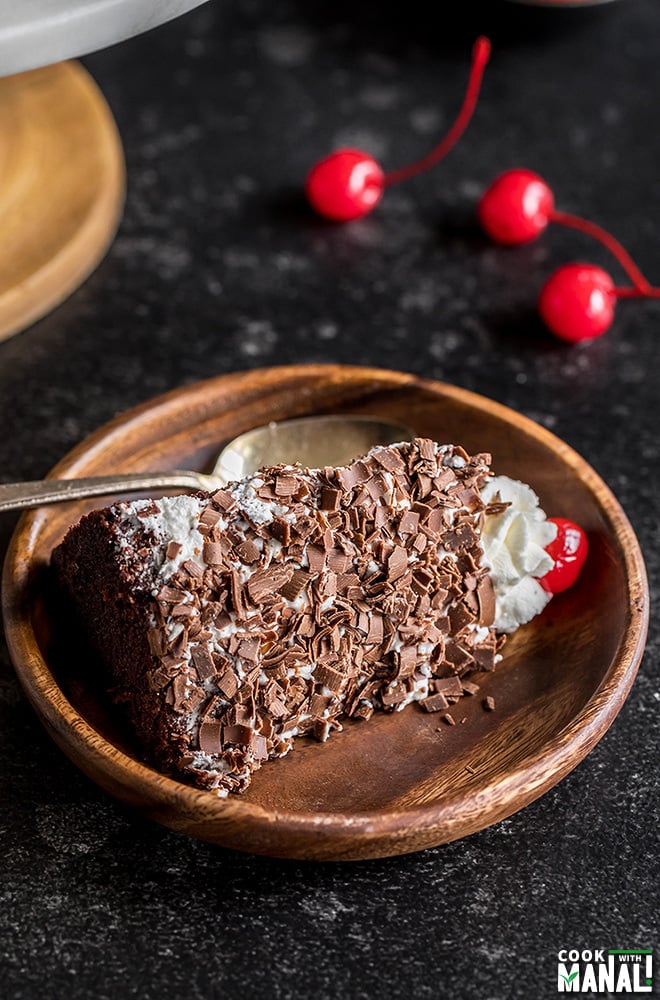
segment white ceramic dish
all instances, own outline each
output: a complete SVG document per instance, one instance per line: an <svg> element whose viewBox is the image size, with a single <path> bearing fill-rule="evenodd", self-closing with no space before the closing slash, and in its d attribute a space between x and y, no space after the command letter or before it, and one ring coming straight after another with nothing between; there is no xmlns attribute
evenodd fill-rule
<svg viewBox="0 0 660 1000"><path fill-rule="evenodd" d="M201 5L207 0L0 0L0 77L13 74L95 51L146 31Z"/></svg>

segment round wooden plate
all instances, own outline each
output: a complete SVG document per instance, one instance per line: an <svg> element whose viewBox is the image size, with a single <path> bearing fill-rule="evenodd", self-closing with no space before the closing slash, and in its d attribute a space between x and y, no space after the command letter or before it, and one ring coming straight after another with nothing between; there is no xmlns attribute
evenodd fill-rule
<svg viewBox="0 0 660 1000"><path fill-rule="evenodd" d="M207 466L225 440L267 421L314 413L365 413L401 419L423 436L461 444L470 451L492 451L495 471L527 480L539 494L547 512L578 520L588 532L591 552L579 583L510 640L498 670L483 677L479 697L463 700L455 714L464 723L451 727L412 706L403 712L351 724L324 744L302 739L287 757L263 767L246 794L222 800L184 785L143 765L115 710L95 685L95 666L67 627L66 618L52 595L48 566L49 555L70 524L98 502L54 506L24 515L13 537L4 570L4 615L11 656L26 693L55 741L85 773L116 797L174 829L231 848L275 856L308 859L355 859L401 854L458 839L514 813L554 785L583 759L611 724L628 693L641 657L648 624L648 593L642 554L628 521L608 488L578 455L550 433L507 408L460 389L395 372L336 366L299 366L227 375L177 390L118 418L83 442L53 470L52 476L84 476L109 472ZM494 696L497 710L484 712L481 697Z"/></svg>
<svg viewBox="0 0 660 1000"><path fill-rule="evenodd" d="M78 63L64 63L0 79L0 130L3 140L0 150L0 340L8 337L40 318L70 295L99 263L115 233L123 206L125 179L123 153L116 126L104 98L87 72Z"/></svg>

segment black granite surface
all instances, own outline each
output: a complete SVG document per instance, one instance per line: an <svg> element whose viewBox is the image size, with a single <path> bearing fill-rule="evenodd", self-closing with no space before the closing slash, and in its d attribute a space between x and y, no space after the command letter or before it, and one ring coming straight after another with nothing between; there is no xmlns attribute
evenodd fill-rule
<svg viewBox="0 0 660 1000"><path fill-rule="evenodd" d="M439 24L426 4L293 0L219 0L157 31L85 60L112 105L125 144L129 197L120 231L106 260L74 296L45 320L0 346L0 475L6 480L41 477L71 446L114 414L165 390L217 373L284 362L370 363L436 377L493 397L542 423L574 446L610 484L632 520L646 556L652 593L660 586L659 529L660 302L622 302L611 333L585 346L568 347L544 334L533 314L537 289L555 265L581 257L619 272L606 253L584 237L554 228L538 243L508 252L489 245L473 224L475 199L496 173L515 164L537 169L552 183L559 205L610 227L650 276L660 282L660 5L657 0L626 0L586 11L536 11L502 2L444 4ZM659 631L652 621L647 652L632 693L610 732L564 782L524 811L465 841L404 858L332 866L273 861L221 851L140 821L83 778L46 737L18 687L5 650L0 668L0 778L1 782L0 995L9 998L372 998L530 998L555 996L559 947L646 948L657 946L658 882ZM451 118L461 98L470 46L478 30L491 31L496 46L478 113L465 140L438 170L390 192L377 213L348 227L326 226L299 207L300 181L313 161L339 143L365 146L392 168L424 153ZM5 515L0 522L4 550L16 519Z"/></svg>

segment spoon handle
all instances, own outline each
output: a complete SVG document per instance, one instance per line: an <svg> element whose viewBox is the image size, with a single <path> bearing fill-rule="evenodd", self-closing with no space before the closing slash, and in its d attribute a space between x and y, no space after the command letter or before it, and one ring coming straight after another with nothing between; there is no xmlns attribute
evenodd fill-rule
<svg viewBox="0 0 660 1000"><path fill-rule="evenodd" d="M167 472L121 474L87 478L38 481L0 484L0 512L21 509L27 509L47 504L113 494L168 489L216 490L223 485L218 477L205 475L192 471L174 470Z"/></svg>

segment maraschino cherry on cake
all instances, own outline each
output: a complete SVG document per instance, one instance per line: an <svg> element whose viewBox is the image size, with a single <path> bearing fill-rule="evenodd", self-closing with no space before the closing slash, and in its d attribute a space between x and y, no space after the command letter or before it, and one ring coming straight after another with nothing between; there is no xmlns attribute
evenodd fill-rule
<svg viewBox="0 0 660 1000"><path fill-rule="evenodd" d="M461 447L420 440L375 449L346 467L314 469L283 465L268 468L216 492L119 503L83 517L53 553L52 563L102 664L113 699L124 704L131 725L149 760L159 769L222 796L244 790L261 764L290 752L296 737L311 736L323 742L348 719L368 720L376 710L400 711L412 702L453 722L450 705L477 690L473 675L496 668L505 636L545 608L554 588L541 582L555 569L565 537L575 549L576 537L547 519L530 487L491 473L489 454L468 455ZM554 558L545 548L555 543Z"/></svg>

